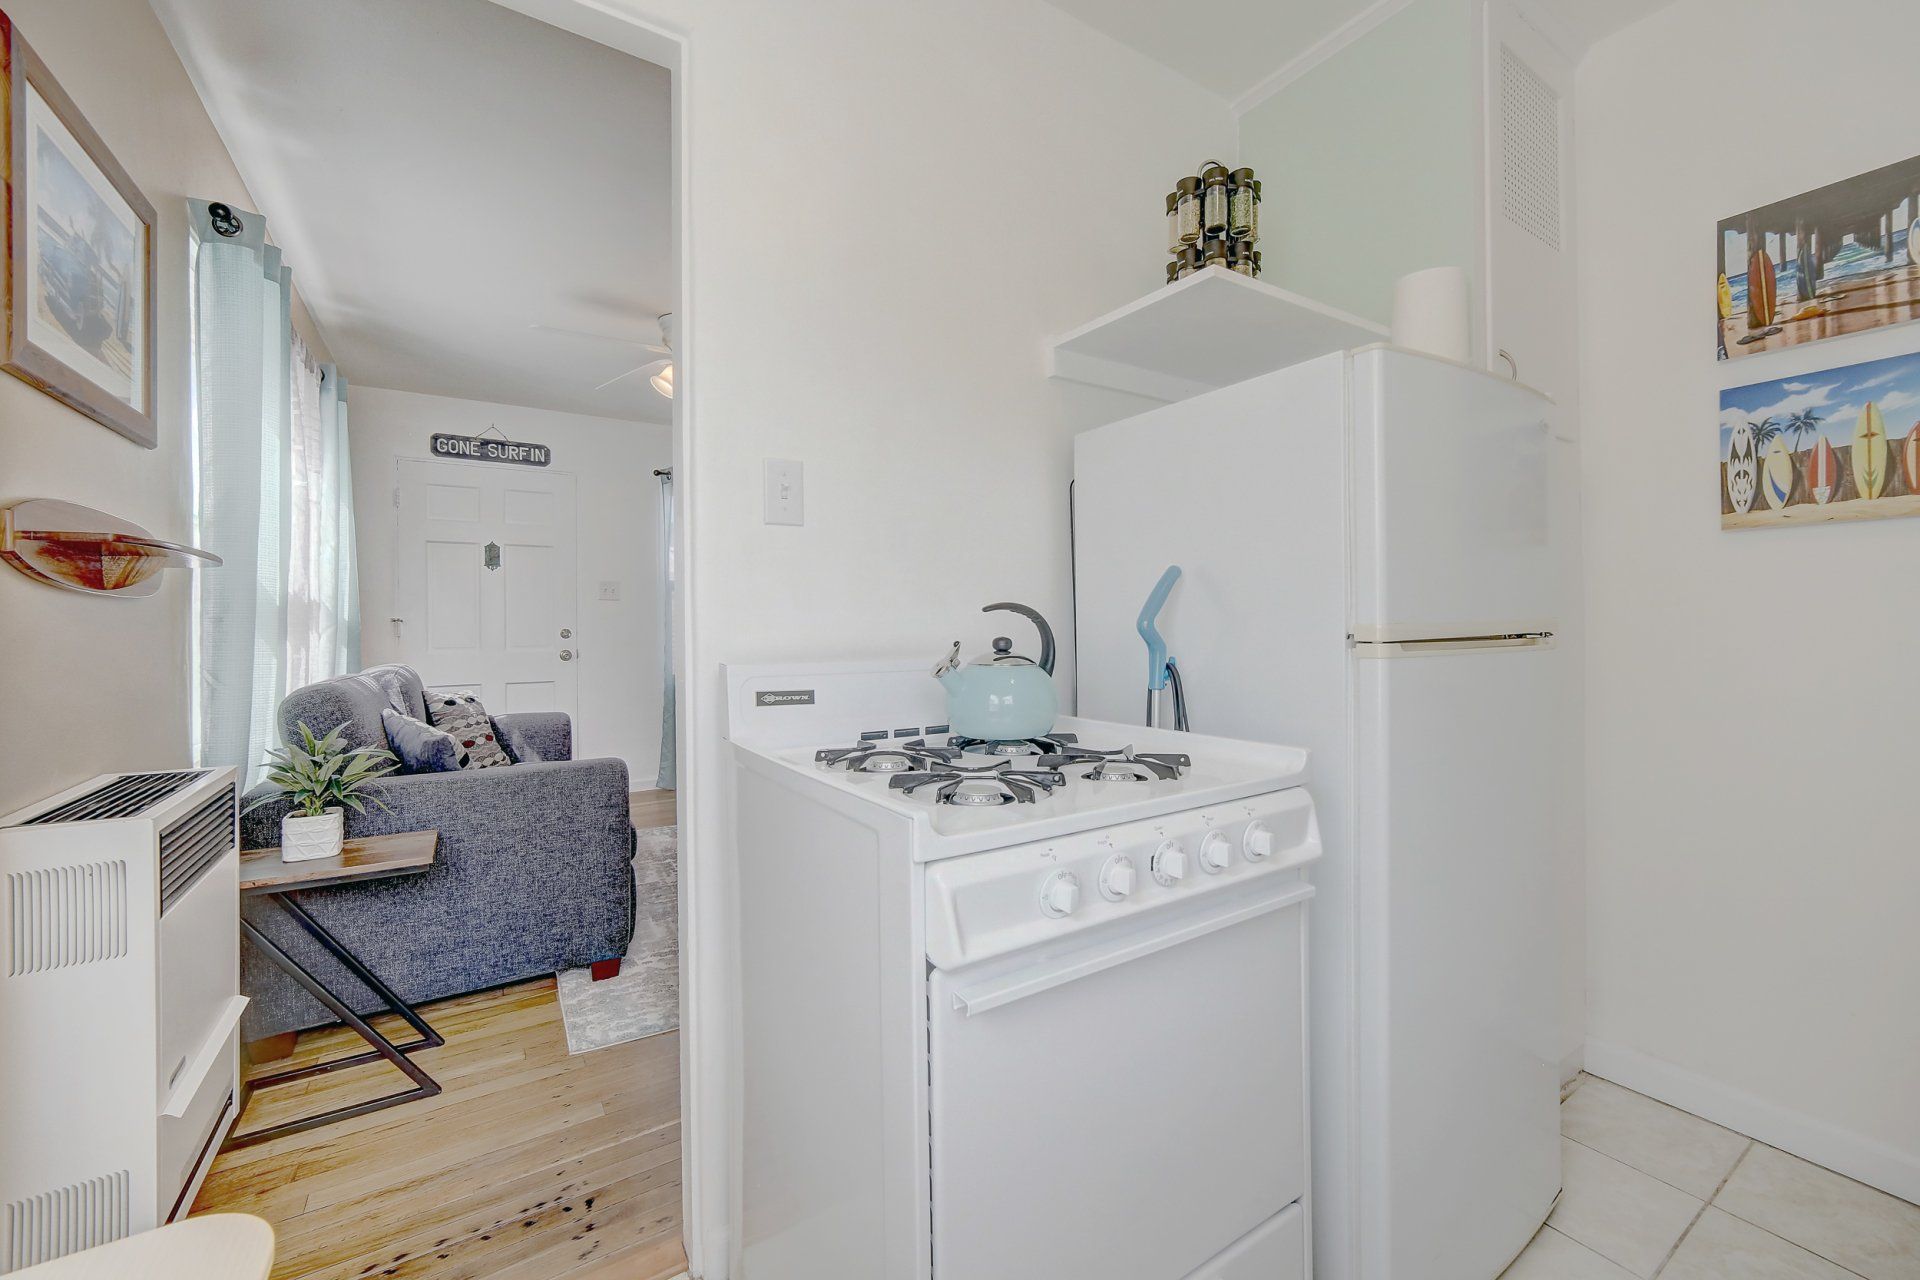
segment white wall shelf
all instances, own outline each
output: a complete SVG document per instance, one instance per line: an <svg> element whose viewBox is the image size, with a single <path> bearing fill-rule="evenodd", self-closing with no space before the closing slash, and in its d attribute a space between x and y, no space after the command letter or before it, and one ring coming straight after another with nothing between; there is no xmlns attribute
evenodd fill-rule
<svg viewBox="0 0 1920 1280"><path fill-rule="evenodd" d="M1213 266L1167 286L1054 340L1049 349L1048 373L1051 377L1119 390L1167 402L1178 401L1325 354L1385 341L1387 329L1278 287Z"/></svg>

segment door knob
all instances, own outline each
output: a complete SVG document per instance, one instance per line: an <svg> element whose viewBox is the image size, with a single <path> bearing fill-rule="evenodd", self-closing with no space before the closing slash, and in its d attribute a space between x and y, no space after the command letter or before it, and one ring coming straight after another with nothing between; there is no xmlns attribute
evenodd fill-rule
<svg viewBox="0 0 1920 1280"><path fill-rule="evenodd" d="M559 652L559 656L562 661L571 661L574 656L573 651L569 649L564 649Z"/></svg>

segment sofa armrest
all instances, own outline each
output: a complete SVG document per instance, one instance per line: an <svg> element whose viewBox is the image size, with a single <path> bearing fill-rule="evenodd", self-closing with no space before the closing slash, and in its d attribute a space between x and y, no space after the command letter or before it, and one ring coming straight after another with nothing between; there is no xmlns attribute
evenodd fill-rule
<svg viewBox="0 0 1920 1280"><path fill-rule="evenodd" d="M562 712L502 713L491 718L497 738L516 763L568 761L572 759L571 728L570 718Z"/></svg>

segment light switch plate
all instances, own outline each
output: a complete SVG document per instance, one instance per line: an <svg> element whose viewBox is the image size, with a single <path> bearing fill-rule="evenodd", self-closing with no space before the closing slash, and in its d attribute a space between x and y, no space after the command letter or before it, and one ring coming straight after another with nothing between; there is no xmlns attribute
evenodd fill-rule
<svg viewBox="0 0 1920 1280"><path fill-rule="evenodd" d="M598 600L605 602L617 602L620 598L620 584L616 581L601 581L598 585Z"/></svg>
<svg viewBox="0 0 1920 1280"><path fill-rule="evenodd" d="M771 525L804 525L804 490L802 465L799 461L768 459L764 461L764 523Z"/></svg>

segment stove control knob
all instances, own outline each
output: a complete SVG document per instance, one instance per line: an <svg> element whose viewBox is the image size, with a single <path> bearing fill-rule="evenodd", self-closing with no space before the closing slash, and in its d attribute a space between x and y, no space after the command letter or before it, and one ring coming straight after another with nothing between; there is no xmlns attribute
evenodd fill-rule
<svg viewBox="0 0 1920 1280"><path fill-rule="evenodd" d="M1248 825L1243 836L1242 845L1246 855L1251 860L1263 860L1271 856L1274 851L1274 839L1273 832L1264 822L1256 820Z"/></svg>
<svg viewBox="0 0 1920 1280"><path fill-rule="evenodd" d="M1203 868L1210 873L1218 873L1226 870L1230 863L1231 851L1231 843L1225 833L1218 831L1211 831L1202 839L1200 847L1200 860Z"/></svg>
<svg viewBox="0 0 1920 1280"><path fill-rule="evenodd" d="M1132 860L1124 855L1117 855L1108 859L1101 871L1099 879L1100 893L1109 901L1120 901L1130 896L1135 886L1136 874Z"/></svg>
<svg viewBox="0 0 1920 1280"><path fill-rule="evenodd" d="M1051 918L1063 918L1072 915L1079 905L1080 889L1078 878L1070 871L1060 870L1053 873L1044 884L1041 897L1041 907L1044 914Z"/></svg>
<svg viewBox="0 0 1920 1280"><path fill-rule="evenodd" d="M1150 869L1155 881L1161 885L1171 887L1183 879L1187 870L1187 854L1176 841L1169 840L1162 843L1151 858Z"/></svg>

